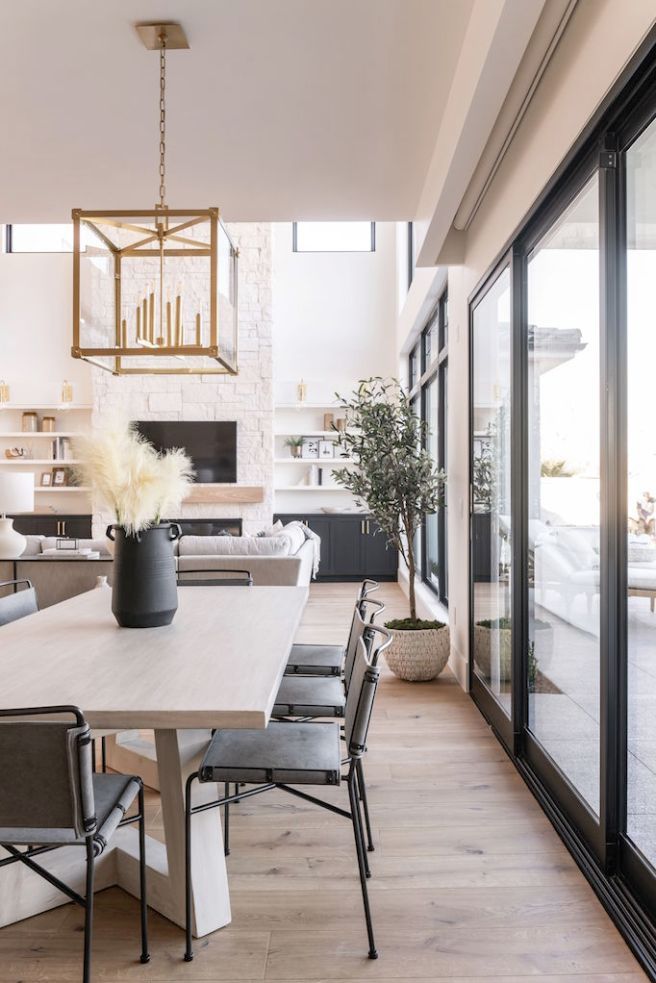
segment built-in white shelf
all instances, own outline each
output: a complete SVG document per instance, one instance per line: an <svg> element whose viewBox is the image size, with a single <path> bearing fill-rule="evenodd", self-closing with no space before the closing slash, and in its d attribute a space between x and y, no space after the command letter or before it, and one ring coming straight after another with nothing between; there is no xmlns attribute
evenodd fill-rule
<svg viewBox="0 0 656 983"><path fill-rule="evenodd" d="M36 459L14 458L9 458L1 457L0 464L24 466L43 465L63 466L74 465L80 463L78 460L72 459L65 460L63 459Z"/></svg>
<svg viewBox="0 0 656 983"><path fill-rule="evenodd" d="M48 486L44 487L38 486L35 489L35 493L46 494L77 493L89 493L92 489L88 486L68 486L58 487Z"/></svg>
<svg viewBox="0 0 656 983"><path fill-rule="evenodd" d="M293 485L289 486L275 486L274 491L291 492L319 492L330 493L334 492L345 493L349 493L347 489L340 486L312 485Z"/></svg>
<svg viewBox="0 0 656 983"><path fill-rule="evenodd" d="M20 404L0 403L0 410L20 412L27 411L52 411L65 412L70 410L77 411L89 411L93 408L91 404L57 403L59 404Z"/></svg>
<svg viewBox="0 0 656 983"><path fill-rule="evenodd" d="M329 437L338 438L338 431L333 430L329 431L321 430L308 430L300 427L296 430L284 431L276 431L273 436L278 437L300 436L315 437Z"/></svg>
<svg viewBox="0 0 656 983"><path fill-rule="evenodd" d="M275 410L341 410L347 412L339 403L335 402L319 403L302 401L304 402L282 403L275 404Z"/></svg>
<svg viewBox="0 0 656 983"><path fill-rule="evenodd" d="M355 463L354 459L350 458L300 458L284 457L284 458L274 458L274 465L283 464L309 465L316 464L322 467L338 466Z"/></svg>
<svg viewBox="0 0 656 983"><path fill-rule="evenodd" d="M26 440L30 440L34 438L48 438L52 439L58 437L67 437L71 438L83 436L83 432L79 431L36 431L32 432L28 431L0 431L0 439L11 438L21 438Z"/></svg>

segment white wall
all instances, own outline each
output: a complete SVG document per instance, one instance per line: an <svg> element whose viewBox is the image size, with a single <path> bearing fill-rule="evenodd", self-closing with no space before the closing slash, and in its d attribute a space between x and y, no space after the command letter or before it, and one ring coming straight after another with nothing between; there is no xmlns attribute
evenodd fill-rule
<svg viewBox="0 0 656 983"><path fill-rule="evenodd" d="M274 330L273 343L274 389L277 402L290 402L295 396L295 385L302 376L308 386L307 401L316 402L332 398L336 389L347 394L357 380L374 375L396 374L397 366L394 341L396 281L396 236L394 223L378 223L376 227L376 250L371 253L294 253L292 249L292 223L275 223L273 227L273 308Z"/></svg>
<svg viewBox="0 0 656 983"><path fill-rule="evenodd" d="M72 359L70 352L72 341L72 256L68 254L0 254L0 377L10 385L12 404L57 403L61 395L62 382L65 378L74 385L74 399L76 403L91 403L91 370L86 362Z"/></svg>
<svg viewBox="0 0 656 983"><path fill-rule="evenodd" d="M616 0L580 0L575 12L509 150L466 237L462 265L449 267L449 415L448 419L449 541L449 615L452 632L452 665L462 684L466 686L468 651L468 438L468 297L532 205L655 20L653 0L632 0L622 5L621 16ZM423 310L417 288L411 292L398 322L397 350L407 350L409 333L417 328L420 317L413 314ZM428 269L422 285L427 293L433 286L434 277Z"/></svg>

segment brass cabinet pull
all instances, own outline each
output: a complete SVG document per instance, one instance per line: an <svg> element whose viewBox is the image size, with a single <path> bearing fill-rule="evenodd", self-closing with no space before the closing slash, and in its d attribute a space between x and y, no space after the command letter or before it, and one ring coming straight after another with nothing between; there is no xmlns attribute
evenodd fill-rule
<svg viewBox="0 0 656 983"><path fill-rule="evenodd" d="M366 532L365 527L365 520L361 520L361 533L363 536Z"/></svg>

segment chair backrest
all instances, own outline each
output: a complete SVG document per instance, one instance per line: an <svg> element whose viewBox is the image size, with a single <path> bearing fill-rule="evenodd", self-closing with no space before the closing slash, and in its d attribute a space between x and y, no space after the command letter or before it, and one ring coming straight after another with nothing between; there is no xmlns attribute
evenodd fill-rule
<svg viewBox="0 0 656 983"><path fill-rule="evenodd" d="M381 654L391 645L392 639L391 632L383 626L368 623L363 634L363 641L364 641L368 659L373 665L377 665Z"/></svg>
<svg viewBox="0 0 656 983"><path fill-rule="evenodd" d="M366 749L368 731L380 674L380 667L371 663L368 659L364 640L360 637L357 646L350 686L346 699L344 731L349 758L360 758Z"/></svg>
<svg viewBox="0 0 656 983"><path fill-rule="evenodd" d="M177 570L177 584L183 586L253 586L253 579L250 571L245 569L204 568Z"/></svg>
<svg viewBox="0 0 656 983"><path fill-rule="evenodd" d="M357 649L357 644L360 638L364 639L367 652L369 654L376 636L372 629L377 627L373 623L374 618L380 614L384 608L382 602L364 598L356 603L347 644L344 666L344 682L347 693L349 686ZM390 634L386 632L386 637Z"/></svg>
<svg viewBox="0 0 656 983"><path fill-rule="evenodd" d="M92 750L90 730L78 708L69 705L37 708L0 710L0 843L39 844L68 842L93 834L96 828L92 778ZM74 717L74 721L41 719L52 715Z"/></svg>
<svg viewBox="0 0 656 983"><path fill-rule="evenodd" d="M375 591L379 589L380 585L379 583L369 578L367 578L361 583L358 594L358 600L362 600Z"/></svg>
<svg viewBox="0 0 656 983"><path fill-rule="evenodd" d="M346 648L344 666L344 684L347 693L348 691L351 677L357 653L358 642L364 637L365 629L367 625L360 612L360 606L356 603L354 610Z"/></svg>
<svg viewBox="0 0 656 983"><path fill-rule="evenodd" d="M0 588L13 587L15 591L0 598L0 627L39 611L36 592L30 580L16 580L0 582ZM15 590L20 585L26 585L22 590Z"/></svg>

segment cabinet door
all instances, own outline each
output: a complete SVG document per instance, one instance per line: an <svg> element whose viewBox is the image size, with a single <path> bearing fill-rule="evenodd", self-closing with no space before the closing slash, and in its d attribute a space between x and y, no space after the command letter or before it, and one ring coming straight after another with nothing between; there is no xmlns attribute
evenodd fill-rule
<svg viewBox="0 0 656 983"><path fill-rule="evenodd" d="M358 577L363 576L363 533L365 520L354 517L340 517L332 519L332 572L333 576Z"/></svg>
<svg viewBox="0 0 656 983"><path fill-rule="evenodd" d="M61 521L61 517L57 517L53 515L20 515L15 517L14 522L14 527L16 531L25 536L37 535L52 536L58 535L58 521Z"/></svg>
<svg viewBox="0 0 656 983"><path fill-rule="evenodd" d="M365 524L365 533L363 537L364 575L374 577L380 577L393 575L397 574L398 560L398 555L395 549L387 545L387 538L378 525L373 519L366 519Z"/></svg>
<svg viewBox="0 0 656 983"><path fill-rule="evenodd" d="M332 576L334 573L334 555L333 542L335 522L327 517L309 515L303 520L311 530L321 538L321 545L320 549L321 555L319 572L319 576Z"/></svg>
<svg viewBox="0 0 656 983"><path fill-rule="evenodd" d="M65 536L80 539L87 539L91 538L92 532L91 528L92 524L90 515L74 515L65 517L64 516L62 529Z"/></svg>

